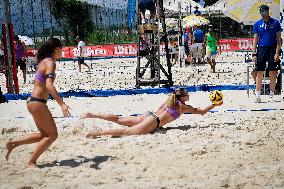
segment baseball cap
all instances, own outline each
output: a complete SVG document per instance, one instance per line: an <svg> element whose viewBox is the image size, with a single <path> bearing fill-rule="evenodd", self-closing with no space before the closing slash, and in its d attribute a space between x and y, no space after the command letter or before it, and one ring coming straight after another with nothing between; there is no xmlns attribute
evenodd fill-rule
<svg viewBox="0 0 284 189"><path fill-rule="evenodd" d="M262 14L267 14L265 13L269 12L269 7L266 5L261 5L259 8L259 13Z"/></svg>

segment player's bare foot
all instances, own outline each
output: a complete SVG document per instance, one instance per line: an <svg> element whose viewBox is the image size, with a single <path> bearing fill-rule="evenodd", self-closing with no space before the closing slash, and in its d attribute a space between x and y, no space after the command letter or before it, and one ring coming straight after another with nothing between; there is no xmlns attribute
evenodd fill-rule
<svg viewBox="0 0 284 189"><path fill-rule="evenodd" d="M7 142L6 146L7 152L5 156L5 158L8 162L9 156L11 152L16 146L16 144L14 144L11 142Z"/></svg>
<svg viewBox="0 0 284 189"><path fill-rule="evenodd" d="M96 132L92 132L87 134L86 137L89 138L93 139L97 137L98 135L99 137L99 133L97 130Z"/></svg>
<svg viewBox="0 0 284 189"><path fill-rule="evenodd" d="M25 167L28 169L39 169L39 167L36 163L32 162L28 162L27 166Z"/></svg>

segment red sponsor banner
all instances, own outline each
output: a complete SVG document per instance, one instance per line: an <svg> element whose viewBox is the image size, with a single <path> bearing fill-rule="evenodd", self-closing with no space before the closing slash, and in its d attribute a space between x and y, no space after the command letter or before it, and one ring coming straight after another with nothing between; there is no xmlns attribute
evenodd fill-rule
<svg viewBox="0 0 284 189"><path fill-rule="evenodd" d="M90 56L97 57L105 57L112 56L110 57L129 56L136 56L137 52L137 45L135 44L113 44L109 45L104 45L86 46L85 49L85 57L92 57ZM78 51L77 47L64 47L63 50L63 57L66 58L71 58L78 57L79 55L79 49Z"/></svg>
<svg viewBox="0 0 284 189"><path fill-rule="evenodd" d="M223 52L230 51L237 51L252 50L253 46L253 38L237 38L235 39L226 39L220 40L220 42L221 48Z"/></svg>
<svg viewBox="0 0 284 189"><path fill-rule="evenodd" d="M102 45L86 46L86 57L110 57L131 56L136 56L137 54L137 44L132 43L134 44L116 44ZM248 50L252 50L252 46L253 38L237 38L235 39L226 39L220 40L220 42L221 48L223 52L231 51ZM77 58L79 54L77 47L72 46L70 47L64 47L62 48L62 52L63 58ZM27 49L27 56L31 56L36 54L37 50L33 49L29 49L28 51ZM163 44L162 47L161 51L163 51Z"/></svg>
<svg viewBox="0 0 284 189"><path fill-rule="evenodd" d="M137 54L137 45L135 44L110 44L108 45L102 45L86 46L85 49L85 57L106 57L110 56L111 57L130 56L136 56ZM63 58L77 58L79 55L79 51L76 47L72 46L70 47L63 47L62 50L62 54ZM35 56L37 50L33 49L28 49L27 52L27 56Z"/></svg>

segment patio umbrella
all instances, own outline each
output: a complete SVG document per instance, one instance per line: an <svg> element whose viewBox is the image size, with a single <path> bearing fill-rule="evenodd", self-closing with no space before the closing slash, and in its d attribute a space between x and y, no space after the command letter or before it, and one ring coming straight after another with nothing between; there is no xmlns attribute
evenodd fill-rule
<svg viewBox="0 0 284 189"><path fill-rule="evenodd" d="M172 18L166 18L165 22L168 29L169 28L177 28L178 26L178 19Z"/></svg>
<svg viewBox="0 0 284 189"><path fill-rule="evenodd" d="M179 12L178 3L181 3L181 13L184 14L188 14L192 12L193 12L195 7L198 7L198 9L201 13L205 13L206 11L206 9L204 8L199 4L192 0L163 0L163 4L166 12L171 13L177 13Z"/></svg>
<svg viewBox="0 0 284 189"><path fill-rule="evenodd" d="M257 20L261 19L261 17L258 10L261 5L265 4L269 6L270 10L271 17L278 19L279 19L280 15L279 7L280 1L281 0L226 0L226 7L223 13L227 16L240 23L242 23L245 25L253 25Z"/></svg>
<svg viewBox="0 0 284 189"><path fill-rule="evenodd" d="M18 36L21 42L22 41L25 45L29 46L30 45L35 45L32 39L27 36L23 36L19 35Z"/></svg>
<svg viewBox="0 0 284 189"><path fill-rule="evenodd" d="M190 27L198 25L198 26L205 25L209 23L209 20L208 20L201 16L191 15L186 17L183 20L183 27Z"/></svg>

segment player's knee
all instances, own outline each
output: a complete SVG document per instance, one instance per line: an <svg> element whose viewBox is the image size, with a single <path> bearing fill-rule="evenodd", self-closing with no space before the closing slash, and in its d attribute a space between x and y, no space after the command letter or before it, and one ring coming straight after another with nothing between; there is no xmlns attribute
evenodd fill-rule
<svg viewBox="0 0 284 189"><path fill-rule="evenodd" d="M58 137L58 133L56 132L53 133L49 136L48 137L50 141L50 142L54 142Z"/></svg>

